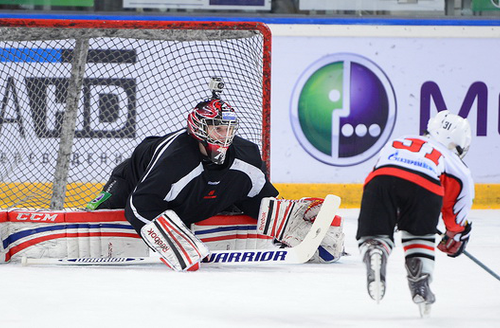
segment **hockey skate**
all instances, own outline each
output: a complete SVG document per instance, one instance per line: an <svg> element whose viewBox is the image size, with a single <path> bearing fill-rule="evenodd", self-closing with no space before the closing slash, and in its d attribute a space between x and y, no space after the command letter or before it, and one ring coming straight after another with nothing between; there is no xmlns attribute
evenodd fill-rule
<svg viewBox="0 0 500 328"><path fill-rule="evenodd" d="M387 254L384 250L382 245L379 241L373 240L367 240L363 246L367 248L362 261L366 264L367 272L367 289L370 297L378 303L384 296L386 287L385 282L387 259Z"/></svg>
<svg viewBox="0 0 500 328"><path fill-rule="evenodd" d="M429 286L429 281L430 277L429 274L424 274L422 271L422 263L420 259L416 258L406 258L405 265L408 275L407 277L412 298L413 302L417 304L419 307L421 317L429 317L431 309L431 305L435 302L435 296L432 292Z"/></svg>

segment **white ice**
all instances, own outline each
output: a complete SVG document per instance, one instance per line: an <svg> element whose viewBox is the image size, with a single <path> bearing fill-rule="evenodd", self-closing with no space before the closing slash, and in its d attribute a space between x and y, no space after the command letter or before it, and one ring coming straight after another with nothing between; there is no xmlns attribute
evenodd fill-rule
<svg viewBox="0 0 500 328"><path fill-rule="evenodd" d="M118 267L76 267L32 266L24 267L19 264L0 264L0 328L21 327L51 328L64 327L234 327L382 327L500 327L500 282L464 255L453 260L437 250L434 282L431 286L437 298L429 318L420 318L417 306L411 302L406 281L402 248L400 241L389 259L387 277L387 293L379 305L370 299L366 291L365 270L356 247L355 235L358 210L343 209L340 213L345 219L346 249L351 255L342 258L340 262L329 265L313 264L263 267L239 267L205 266L196 272L178 273L170 271L162 265ZM473 221L472 237L467 250L498 274L500 270L500 211L488 210L474 210L471 217Z"/></svg>

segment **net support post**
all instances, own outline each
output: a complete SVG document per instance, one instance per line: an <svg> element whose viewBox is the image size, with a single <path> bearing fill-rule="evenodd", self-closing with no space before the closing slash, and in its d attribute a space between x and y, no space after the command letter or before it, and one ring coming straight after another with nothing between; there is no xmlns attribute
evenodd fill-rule
<svg viewBox="0 0 500 328"><path fill-rule="evenodd" d="M60 142L54 176L52 195L50 203L50 209L55 210L59 210L63 209L64 205L69 169L70 160L77 117L80 96L89 46L89 38L76 39L71 69L71 74L67 93L66 106L61 129Z"/></svg>

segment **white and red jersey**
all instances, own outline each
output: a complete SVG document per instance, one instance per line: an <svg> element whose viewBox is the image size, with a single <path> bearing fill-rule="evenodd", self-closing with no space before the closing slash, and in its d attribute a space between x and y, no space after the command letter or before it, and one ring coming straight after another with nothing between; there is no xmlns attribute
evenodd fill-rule
<svg viewBox="0 0 500 328"><path fill-rule="evenodd" d="M385 175L395 176L412 182L436 194L443 196L442 216L448 231L462 231L468 214L471 208L474 197L474 185L470 170L457 155L435 140L422 136L405 136L389 141L379 154L379 158L373 170L366 179L365 184L369 182L374 176Z"/></svg>

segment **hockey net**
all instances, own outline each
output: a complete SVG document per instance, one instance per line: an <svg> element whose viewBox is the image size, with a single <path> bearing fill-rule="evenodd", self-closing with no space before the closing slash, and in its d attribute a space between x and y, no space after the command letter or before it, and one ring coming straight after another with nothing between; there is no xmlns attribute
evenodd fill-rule
<svg viewBox="0 0 500 328"><path fill-rule="evenodd" d="M94 21L80 20L33 20L1 19L0 25L0 206L5 209L18 208L37 208L57 210L67 208L81 208L99 192L114 167L128 157L138 143L148 136L166 134L186 127L186 115L196 104L212 95L207 85L212 76L221 77L226 85L220 97L237 110L240 120L239 135L258 144L269 172L270 30L262 23L211 22Z"/></svg>

